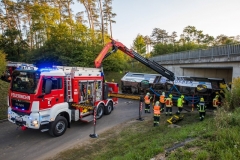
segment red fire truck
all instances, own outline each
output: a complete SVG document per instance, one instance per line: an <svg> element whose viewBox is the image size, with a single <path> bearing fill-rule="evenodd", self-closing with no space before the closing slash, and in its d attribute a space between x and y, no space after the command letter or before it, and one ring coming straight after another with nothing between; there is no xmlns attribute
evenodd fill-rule
<svg viewBox="0 0 240 160"><path fill-rule="evenodd" d="M116 41L112 40L103 49L95 60L95 64L96 68L72 67L62 66L55 66L52 68L38 68L30 66L21 66L12 73L11 85L8 98L8 120L11 122L16 124L24 129L29 128L36 129L40 129L42 132L47 131L53 136L60 136L64 134L67 127L70 127L71 121L77 121L79 120L89 122L94 119L94 107L96 110L96 119L101 118L105 114L111 114L114 105L118 103L118 98L111 98L107 97L113 93L118 93L118 84L111 82L104 83L104 78L102 70L100 67L103 59L107 57L112 53L117 51L118 49L152 69L171 80L174 80L174 74L156 62L155 61L151 61L141 56L137 53L129 49L121 43ZM108 52L111 48L112 50Z"/></svg>
<svg viewBox="0 0 240 160"><path fill-rule="evenodd" d="M80 120L88 123L94 119L94 109L96 109L96 118L99 119L105 114L107 115L111 113L114 105L118 103L118 98L108 98L108 92L118 93L118 87L117 83L104 83L104 76L101 68L70 67L64 66L55 66L51 68L40 68L25 66L21 66L15 70L12 75L11 85L8 98L8 120L16 125L21 126L23 130L27 128L36 129L40 129L42 132L47 131L53 136L60 136L64 134L67 128L70 128L71 121L76 121Z"/></svg>

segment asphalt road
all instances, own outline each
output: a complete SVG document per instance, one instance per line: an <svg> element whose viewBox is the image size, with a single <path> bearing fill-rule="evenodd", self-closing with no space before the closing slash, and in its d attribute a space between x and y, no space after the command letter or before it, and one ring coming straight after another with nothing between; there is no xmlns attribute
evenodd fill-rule
<svg viewBox="0 0 240 160"><path fill-rule="evenodd" d="M89 123L73 122L71 128L68 128L64 135L60 137L52 137L46 132L43 133L38 130L26 129L28 130L23 131L14 124L7 121L0 123L0 160L14 160L18 159L31 160L42 160L50 157L60 152L76 145L81 144L85 140L90 139L89 134L93 134L93 122ZM99 134L105 130L110 128L119 124L130 120L139 118L139 101L135 100L119 99L119 103L114 108L113 112L109 115L104 115L101 119L97 120L96 130L96 134ZM153 114L146 114L142 112L142 117L146 116L150 116Z"/></svg>

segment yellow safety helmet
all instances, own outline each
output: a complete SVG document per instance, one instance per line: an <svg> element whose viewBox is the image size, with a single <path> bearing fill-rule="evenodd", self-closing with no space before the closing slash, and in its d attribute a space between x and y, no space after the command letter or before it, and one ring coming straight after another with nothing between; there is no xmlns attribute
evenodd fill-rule
<svg viewBox="0 0 240 160"><path fill-rule="evenodd" d="M169 98L172 98L173 97L172 94L169 94Z"/></svg>
<svg viewBox="0 0 240 160"><path fill-rule="evenodd" d="M219 98L219 95L216 95L215 98Z"/></svg>
<svg viewBox="0 0 240 160"><path fill-rule="evenodd" d="M181 95L181 98L184 99L184 95Z"/></svg>
<svg viewBox="0 0 240 160"><path fill-rule="evenodd" d="M200 102L204 102L204 98L200 98Z"/></svg>

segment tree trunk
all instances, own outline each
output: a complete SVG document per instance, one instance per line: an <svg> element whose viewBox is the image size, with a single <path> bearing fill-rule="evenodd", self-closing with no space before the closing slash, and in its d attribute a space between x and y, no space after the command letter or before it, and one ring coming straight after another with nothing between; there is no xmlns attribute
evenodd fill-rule
<svg viewBox="0 0 240 160"><path fill-rule="evenodd" d="M101 26L102 38L102 44L104 45L105 44L104 39L104 27L103 14L102 5L101 0L99 0L100 10Z"/></svg>

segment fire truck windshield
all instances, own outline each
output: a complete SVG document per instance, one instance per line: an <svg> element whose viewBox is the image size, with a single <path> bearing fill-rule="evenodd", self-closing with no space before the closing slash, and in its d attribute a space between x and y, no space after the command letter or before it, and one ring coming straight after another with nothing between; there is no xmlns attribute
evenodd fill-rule
<svg viewBox="0 0 240 160"><path fill-rule="evenodd" d="M34 71L15 70L12 75L12 81L11 90L14 91L27 93L32 94L36 92L36 88L39 80L39 74Z"/></svg>

